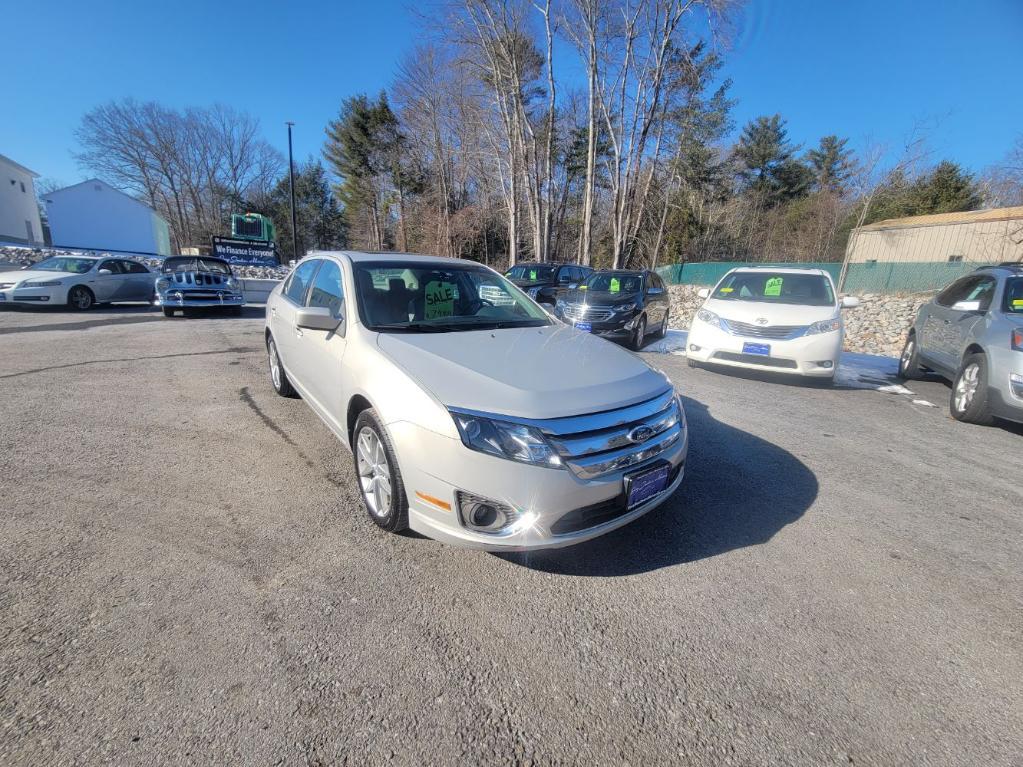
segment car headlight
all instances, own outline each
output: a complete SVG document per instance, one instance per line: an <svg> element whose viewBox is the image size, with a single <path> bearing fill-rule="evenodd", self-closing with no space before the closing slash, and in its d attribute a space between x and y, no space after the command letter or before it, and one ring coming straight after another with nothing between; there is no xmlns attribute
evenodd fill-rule
<svg viewBox="0 0 1023 767"><path fill-rule="evenodd" d="M226 286L231 290L236 292L240 292L240 283L235 277L230 277L226 282Z"/></svg>
<svg viewBox="0 0 1023 767"><path fill-rule="evenodd" d="M452 411L452 415L464 445L470 449L507 459L525 463L553 468L563 468L560 458L537 429L520 424Z"/></svg>
<svg viewBox="0 0 1023 767"><path fill-rule="evenodd" d="M714 312L705 309L701 309L696 313L696 317L701 321L712 326L720 328L722 327L720 317Z"/></svg>
<svg viewBox="0 0 1023 767"><path fill-rule="evenodd" d="M617 313L624 313L632 311L636 308L636 303L627 303L629 304L624 304L613 307L613 311Z"/></svg>
<svg viewBox="0 0 1023 767"><path fill-rule="evenodd" d="M161 278L156 281L155 286L158 291L166 291L170 288L171 284L171 280L167 278Z"/></svg>
<svg viewBox="0 0 1023 767"><path fill-rule="evenodd" d="M48 281L40 281L36 282L30 281L22 283L19 287L23 289L30 288L56 287L61 285L60 280L50 280Z"/></svg>
<svg viewBox="0 0 1023 767"><path fill-rule="evenodd" d="M815 322L810 325L805 332L805 335L811 335L839 331L842 327L842 322L840 318L834 318L832 319Z"/></svg>

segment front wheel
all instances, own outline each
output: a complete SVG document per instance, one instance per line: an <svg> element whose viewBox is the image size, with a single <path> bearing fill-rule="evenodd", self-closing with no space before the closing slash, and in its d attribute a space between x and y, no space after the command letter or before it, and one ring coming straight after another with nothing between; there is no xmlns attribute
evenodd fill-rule
<svg viewBox="0 0 1023 767"><path fill-rule="evenodd" d="M986 357L982 354L974 353L965 358L954 380L950 400L950 411L953 417L963 422L989 426L994 420L989 407Z"/></svg>
<svg viewBox="0 0 1023 767"><path fill-rule="evenodd" d="M915 335L911 334L907 338L905 345L900 357L898 372L899 377L909 380L915 380L921 378L923 374L919 362L919 351Z"/></svg>
<svg viewBox="0 0 1023 767"><path fill-rule="evenodd" d="M637 351L641 350L643 345L646 333L646 318L644 314L640 319L635 328L632 337L630 338L629 345L632 350Z"/></svg>
<svg viewBox="0 0 1023 767"><path fill-rule="evenodd" d="M172 307L162 306L163 315L168 318L174 316L175 311Z"/></svg>
<svg viewBox="0 0 1023 767"><path fill-rule="evenodd" d="M388 532L400 532L408 527L408 503L393 447L374 410L370 407L359 414L354 429L353 450L355 467L365 507L374 523Z"/></svg>
<svg viewBox="0 0 1023 767"><path fill-rule="evenodd" d="M83 286L76 286L71 288L68 294L67 301L68 306L77 311L85 311L93 307L95 303L95 298L91 291L87 288Z"/></svg>
<svg viewBox="0 0 1023 767"><path fill-rule="evenodd" d="M296 392L289 380L280 360L275 341L272 336L267 336L267 345L268 361L271 380L274 389L279 396L292 398L296 396Z"/></svg>

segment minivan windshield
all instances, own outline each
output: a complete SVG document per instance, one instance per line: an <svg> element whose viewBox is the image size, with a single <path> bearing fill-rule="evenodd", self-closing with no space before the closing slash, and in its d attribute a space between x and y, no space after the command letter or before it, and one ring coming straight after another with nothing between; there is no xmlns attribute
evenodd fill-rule
<svg viewBox="0 0 1023 767"><path fill-rule="evenodd" d="M370 329L385 332L447 332L522 327L539 327L551 324L547 314L500 275L470 262L446 264L434 263L389 261L354 263L358 310L363 323Z"/></svg>
<svg viewBox="0 0 1023 767"><path fill-rule="evenodd" d="M52 257L43 260L28 268L33 270L37 270L63 272L83 274L91 270L98 260L95 259L64 257Z"/></svg>
<svg viewBox="0 0 1023 767"><path fill-rule="evenodd" d="M1008 313L1019 314L1023 314L1023 277L1014 277L1007 279L1004 294L1004 311Z"/></svg>
<svg viewBox="0 0 1023 767"><path fill-rule="evenodd" d="M521 264L513 267L504 275L513 280L544 281L553 281L556 267L548 265L526 264Z"/></svg>
<svg viewBox="0 0 1023 767"><path fill-rule="evenodd" d="M735 272L726 276L716 288L712 297L719 300L744 301L816 306L828 306L836 303L830 280L824 275L788 273L756 270L756 272L746 271Z"/></svg>
<svg viewBox="0 0 1023 767"><path fill-rule="evenodd" d="M586 287L588 292L603 292L629 294L641 292L641 275L629 272L597 272L587 280Z"/></svg>

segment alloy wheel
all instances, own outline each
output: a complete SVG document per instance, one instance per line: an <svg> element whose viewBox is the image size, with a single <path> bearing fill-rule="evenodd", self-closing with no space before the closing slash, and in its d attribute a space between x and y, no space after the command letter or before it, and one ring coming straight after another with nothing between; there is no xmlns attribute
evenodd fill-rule
<svg viewBox="0 0 1023 767"><path fill-rule="evenodd" d="M385 518L390 513L391 501L391 491L390 468L384 447L379 437L373 429L367 426L362 428L357 437L357 467L360 483L366 503L371 513L380 518Z"/></svg>
<svg viewBox="0 0 1023 767"><path fill-rule="evenodd" d="M274 387L279 390L281 387L281 372L279 359L276 350L275 342L271 339L268 344L268 353L271 376Z"/></svg>
<svg viewBox="0 0 1023 767"><path fill-rule="evenodd" d="M900 359L900 364L902 372L907 371L915 349L915 340L909 339L906 344Z"/></svg>
<svg viewBox="0 0 1023 767"><path fill-rule="evenodd" d="M978 364L972 363L963 369L955 386L955 403L956 409L960 412L964 412L968 409L974 398L978 389L979 383L979 373L980 369Z"/></svg>

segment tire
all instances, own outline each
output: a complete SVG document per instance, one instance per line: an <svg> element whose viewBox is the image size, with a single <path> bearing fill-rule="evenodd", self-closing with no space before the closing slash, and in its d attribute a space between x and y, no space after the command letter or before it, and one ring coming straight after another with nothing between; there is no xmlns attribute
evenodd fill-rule
<svg viewBox="0 0 1023 767"><path fill-rule="evenodd" d="M924 375L919 363L919 348L916 339L915 334L909 334L899 360L898 376L905 380L915 380L919 379Z"/></svg>
<svg viewBox="0 0 1023 767"><path fill-rule="evenodd" d="M162 307L163 315L168 318L174 316L175 311L173 308L164 306Z"/></svg>
<svg viewBox="0 0 1023 767"><path fill-rule="evenodd" d="M359 414L353 432L353 455L356 475L365 508L373 522L386 531L396 533L408 528L408 504L403 482L392 445L374 410L370 407Z"/></svg>
<svg viewBox="0 0 1023 767"><path fill-rule="evenodd" d="M297 396L297 393L292 385L280 360L277 350L275 342L272 335L268 335L266 341L268 357L268 363L272 385L276 393L282 397L293 398Z"/></svg>
<svg viewBox="0 0 1023 767"><path fill-rule="evenodd" d="M696 360L691 359L687 359L687 364L689 368L698 369L702 367L701 363Z"/></svg>
<svg viewBox="0 0 1023 767"><path fill-rule="evenodd" d="M92 308L95 304L95 297L91 290L84 286L79 285L71 288L68 293L67 300L67 306L76 311L86 311Z"/></svg>
<svg viewBox="0 0 1023 767"><path fill-rule="evenodd" d="M642 349L645 338L647 320L645 315L642 315L636 327L632 337L629 340L629 347L634 351L639 351Z"/></svg>
<svg viewBox="0 0 1023 767"><path fill-rule="evenodd" d="M655 337L659 339L663 339L665 337L669 322L669 312L666 311L659 329Z"/></svg>
<svg viewBox="0 0 1023 767"><path fill-rule="evenodd" d="M974 353L965 357L953 382L950 398L950 412L955 419L963 422L981 425L990 425L995 420L990 412L986 356L981 353Z"/></svg>

